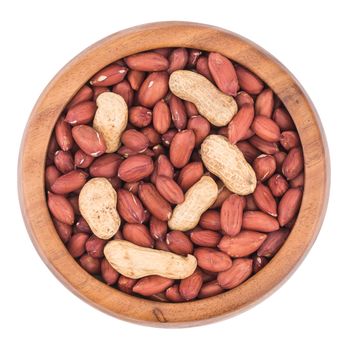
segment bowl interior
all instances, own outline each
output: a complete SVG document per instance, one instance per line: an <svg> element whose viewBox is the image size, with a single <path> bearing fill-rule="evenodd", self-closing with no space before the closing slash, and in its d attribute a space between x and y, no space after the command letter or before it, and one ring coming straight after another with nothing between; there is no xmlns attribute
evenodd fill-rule
<svg viewBox="0 0 350 350"><path fill-rule="evenodd" d="M35 246L44 261L55 275L74 293L94 306L110 314L126 320L152 325L179 326L200 324L235 314L257 303L277 288L291 273L301 261L316 238L323 219L328 197L329 178L327 145L318 117L310 101L294 77L274 58L262 49L242 37L222 29L194 23L174 22L162 22L136 27L114 34L89 47L70 62L58 73L43 92L32 111L23 139L19 162L19 193L23 215L29 232ZM128 295L106 285L83 270L69 254L56 232L46 205L44 186L44 172L46 153L51 133L57 120L65 106L85 82L103 67L119 59L134 53L162 47L184 47L218 52L246 67L257 75L275 92L291 115L298 131L303 148L305 164L305 182L303 199L298 218L287 241L267 266L240 286L217 296L201 300L177 304L152 301Z"/></svg>

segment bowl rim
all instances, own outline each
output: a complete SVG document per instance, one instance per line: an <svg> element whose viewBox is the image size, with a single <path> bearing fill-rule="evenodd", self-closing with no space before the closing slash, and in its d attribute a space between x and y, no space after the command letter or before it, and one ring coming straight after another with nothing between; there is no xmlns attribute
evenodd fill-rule
<svg viewBox="0 0 350 350"><path fill-rule="evenodd" d="M128 321L159 327L173 327L201 325L237 314L257 304L278 288L288 278L301 262L315 241L324 218L328 200L330 176L329 156L325 135L316 111L312 103L295 77L275 58L259 46L237 34L217 27L199 23L174 21L145 24L117 32L99 41L86 49L69 62L60 70L43 91L32 111L22 139L18 165L18 193L23 217L30 237L41 258L58 279L76 295L95 307L109 314ZM213 297L184 303L167 303L148 300L128 295L108 286L86 272L70 255L57 234L46 205L44 181L45 158L50 135L58 118L69 101L85 82L103 67L121 58L134 53L162 47L186 47L219 52L249 69L262 79L277 95L290 113L296 125L301 141L304 153L305 175L304 193L300 211L294 227L285 243L272 260L262 270L234 289Z"/></svg>

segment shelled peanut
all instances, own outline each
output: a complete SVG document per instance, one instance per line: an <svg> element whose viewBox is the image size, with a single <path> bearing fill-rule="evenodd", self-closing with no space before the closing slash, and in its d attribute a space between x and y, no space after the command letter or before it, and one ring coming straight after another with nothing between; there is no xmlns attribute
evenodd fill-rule
<svg viewBox="0 0 350 350"><path fill-rule="evenodd" d="M263 268L278 251L286 240L296 220L302 200L304 183L304 164L301 142L291 117L273 91L253 73L218 53L211 53L185 48L166 48L135 54L111 64L94 75L77 93L68 104L57 122L48 147L45 177L48 207L58 234L70 253L87 272L100 278L107 284L123 292L159 301L180 302L210 297L236 287Z"/></svg>

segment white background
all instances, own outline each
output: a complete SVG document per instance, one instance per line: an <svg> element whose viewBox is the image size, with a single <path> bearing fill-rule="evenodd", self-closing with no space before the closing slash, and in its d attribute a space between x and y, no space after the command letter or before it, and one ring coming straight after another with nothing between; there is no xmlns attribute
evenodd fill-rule
<svg viewBox="0 0 350 350"><path fill-rule="evenodd" d="M221 0L195 1L97 1L12 1L1 1L0 33L1 37L0 71L1 165L0 211L1 216L0 251L1 266L0 309L0 349L109 349L216 349L220 347L238 349L299 349L316 348L349 349L349 314L350 310L349 263L350 232L349 227L349 140L350 118L348 105L350 89L349 19L345 1L225 1ZM142 23L165 20L184 20L201 22L219 26L238 33L256 42L282 61L300 81L318 109L328 139L332 163L332 186L327 215L318 239L304 262L288 282L268 299L254 308L234 318L207 326L183 329L159 329L140 326L117 320L94 309L73 295L52 275L40 259L30 241L22 221L17 195L17 160L22 133L31 110L41 91L57 71L70 59L92 43L116 31Z"/></svg>

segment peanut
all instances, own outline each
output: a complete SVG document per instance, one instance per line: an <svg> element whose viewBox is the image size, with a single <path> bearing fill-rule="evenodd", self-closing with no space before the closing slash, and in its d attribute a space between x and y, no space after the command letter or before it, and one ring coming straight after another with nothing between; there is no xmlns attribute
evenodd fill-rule
<svg viewBox="0 0 350 350"><path fill-rule="evenodd" d="M119 148L121 135L126 127L128 119L128 108L123 98L119 95L112 92L105 92L99 95L96 101L98 107L93 122L93 126L103 137L105 141L107 149L106 148L106 153L113 153Z"/></svg>
<svg viewBox="0 0 350 350"><path fill-rule="evenodd" d="M113 268L124 276L135 279L147 276L156 275L173 279L182 279L191 275L195 270L197 266L196 258L192 255L188 255L185 257L177 255L173 253L138 246L125 240L115 240L107 243L104 249L104 253L106 258Z"/></svg>
<svg viewBox="0 0 350 350"><path fill-rule="evenodd" d="M109 239L118 231L121 221L118 213L116 209L117 199L117 194L108 180L104 178L93 178L86 183L79 194L79 208L82 215L85 219L96 236L102 239Z"/></svg>
<svg viewBox="0 0 350 350"><path fill-rule="evenodd" d="M191 187L185 194L185 201L174 208L171 218L168 222L168 226L173 230L187 231L195 227L198 223L202 214L215 202L218 194L218 189L214 180L208 176L202 176L202 178Z"/></svg>
<svg viewBox="0 0 350 350"><path fill-rule="evenodd" d="M204 164L209 171L220 178L221 180L230 191L239 195L247 195L255 191L256 183L256 179L255 172L245 159L242 153L237 146L230 144L225 136L215 135L209 135L203 142L201 148L201 156Z"/></svg>
<svg viewBox="0 0 350 350"><path fill-rule="evenodd" d="M237 112L237 105L234 98L221 92L205 77L195 72L184 70L179 70L172 73L169 80L169 87L173 94L184 100L194 103L200 114L206 118L210 123L216 126L226 126Z"/></svg>

